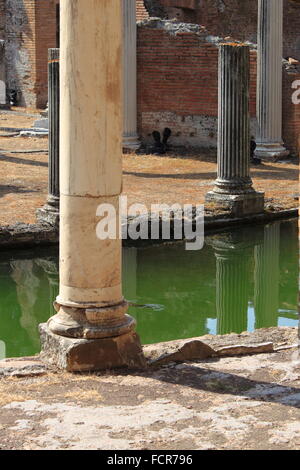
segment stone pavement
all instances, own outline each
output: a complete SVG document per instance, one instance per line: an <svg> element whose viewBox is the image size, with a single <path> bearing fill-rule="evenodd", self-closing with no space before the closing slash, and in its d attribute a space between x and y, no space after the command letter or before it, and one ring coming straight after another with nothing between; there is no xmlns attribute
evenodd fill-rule
<svg viewBox="0 0 300 470"><path fill-rule="evenodd" d="M0 449L104 449L113 450L124 449L133 450L148 449L152 450L265 449L272 450L300 448L300 372L299 352L293 343L299 334L295 328L261 330L258 337L247 334L224 337L203 337L214 347L265 339L273 341L277 352L264 354L215 358L168 364L140 371L74 375L40 369L38 363L29 371L27 362L27 374L4 376L0 381Z"/></svg>

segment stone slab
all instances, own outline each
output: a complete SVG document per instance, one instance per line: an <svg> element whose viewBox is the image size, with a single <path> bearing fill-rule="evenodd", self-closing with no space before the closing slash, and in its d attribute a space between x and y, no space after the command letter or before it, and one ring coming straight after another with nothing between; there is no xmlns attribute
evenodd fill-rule
<svg viewBox="0 0 300 470"><path fill-rule="evenodd" d="M255 192L247 194L235 195L220 194L212 191L206 195L206 202L214 202L219 204L225 208L227 208L234 217L242 217L247 216L253 214L259 214L264 212L264 193L260 192Z"/></svg>
<svg viewBox="0 0 300 470"><path fill-rule="evenodd" d="M109 338L92 340L69 338L56 335L51 332L46 324L41 324L39 328L40 332L42 349L40 356L41 360L49 365L72 372L76 372L106 370L121 368L140 369L145 367L146 363L138 335L135 333L129 333L121 336Z"/></svg>
<svg viewBox="0 0 300 470"><path fill-rule="evenodd" d="M17 358L5 359L0 361L0 376L12 376L19 377L38 376L43 375L47 373L48 367L37 357L27 357L22 358Z"/></svg>

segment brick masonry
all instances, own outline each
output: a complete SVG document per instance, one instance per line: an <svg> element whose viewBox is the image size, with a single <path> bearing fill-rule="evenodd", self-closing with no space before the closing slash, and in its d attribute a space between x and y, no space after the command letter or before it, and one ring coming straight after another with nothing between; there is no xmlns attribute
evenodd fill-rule
<svg viewBox="0 0 300 470"><path fill-rule="evenodd" d="M36 108L44 108L47 102L47 50L51 47L56 47L56 33L57 29L56 8L57 0L0 0L0 38L5 39L6 77L6 82L7 88L18 92L18 104L24 106Z"/></svg>
<svg viewBox="0 0 300 470"><path fill-rule="evenodd" d="M217 45L208 36L224 37L229 36L242 40L256 41L257 21L257 1L223 0L137 0L137 21L145 21L138 26L138 125L141 136L146 140L151 141L151 132L156 128L160 130L167 126L173 130L173 144L210 147L216 145L217 123ZM18 90L19 105L31 107L44 108L47 101L47 52L48 48L57 46L57 15L56 6L60 0L0 0L0 39L5 39L6 84L8 89ZM300 105L292 104L291 97L294 92L292 85L298 76L295 70L288 73L284 69L283 100L283 130L284 138L293 153L299 148L298 136L300 132ZM291 56L300 59L300 5L291 0L284 0L284 57ZM169 17L192 23L191 27L182 28L178 31L166 31L163 25L159 27L147 24L149 16ZM253 49L251 56L251 91L250 104L252 120L252 133L255 135L256 53ZM198 25L205 25L204 29Z"/></svg>
<svg viewBox="0 0 300 470"><path fill-rule="evenodd" d="M172 144L196 147L215 147L217 139L218 89L218 49L217 45L221 38L212 36L202 27L152 19L139 23L138 30L138 129L143 141L152 142L151 132L155 129L162 131L164 127L170 127L172 131ZM300 128L300 105L292 104L292 96L295 91L291 86L298 77L296 70L288 72L284 66L283 71L283 137L290 150L294 153L298 153ZM256 52L254 45L251 51L250 109L251 117L251 132L254 137L256 133Z"/></svg>
<svg viewBox="0 0 300 470"><path fill-rule="evenodd" d="M139 26L138 31L138 129L144 140L151 141L151 132L155 129L162 131L164 127L170 127L173 133L172 142L177 145L188 145L194 147L215 147L217 135L218 89L218 47L213 38L209 37L205 29L198 27L189 32L187 28L178 27L169 22L151 20ZM251 82L250 109L252 118L253 134L255 130L256 102L256 52L254 49L251 53Z"/></svg>

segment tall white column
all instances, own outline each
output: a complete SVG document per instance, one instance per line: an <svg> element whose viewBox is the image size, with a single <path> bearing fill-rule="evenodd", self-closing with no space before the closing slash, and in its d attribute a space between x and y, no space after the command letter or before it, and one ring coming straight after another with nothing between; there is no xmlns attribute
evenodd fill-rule
<svg viewBox="0 0 300 470"><path fill-rule="evenodd" d="M137 37L136 14L136 0L123 0L123 53L124 87L123 92L124 96L123 123L123 148L129 150L137 150L140 146L137 131Z"/></svg>
<svg viewBox="0 0 300 470"><path fill-rule="evenodd" d="M283 44L283 0L259 0L258 5L258 66L257 89L257 116L258 124L256 156L260 157L264 159L276 158L288 155L289 152L284 146L282 138L282 66Z"/></svg>
<svg viewBox="0 0 300 470"><path fill-rule="evenodd" d="M128 366L138 367L144 364L140 343L134 331L136 321L126 314L128 305L122 294L121 267L121 239L117 232L105 239L99 236L97 228L101 219L98 215L100 206L106 211L110 211L110 223L119 221L119 197L122 187L122 158L121 145L122 123L122 0L60 0L61 18L60 115L61 119L60 134L60 284L56 305L57 314L48 321L47 325L41 325L42 357L46 362L70 371L94 370Z"/></svg>

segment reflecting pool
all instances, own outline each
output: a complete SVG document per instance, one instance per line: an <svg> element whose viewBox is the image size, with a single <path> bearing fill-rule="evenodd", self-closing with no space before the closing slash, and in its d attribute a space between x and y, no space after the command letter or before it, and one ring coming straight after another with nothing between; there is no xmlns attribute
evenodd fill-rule
<svg viewBox="0 0 300 470"><path fill-rule="evenodd" d="M207 236L204 248L198 252L186 251L184 242L145 248L124 248L123 259L123 278L124 294L130 303L129 312L138 320L138 331L144 344L198 336L206 334L223 334L273 326L298 326L297 304L298 292L298 240L297 221L286 221L253 227L249 226ZM39 351L38 324L47 320L54 312L52 304L58 293L58 253L56 248L35 250L0 252L0 358L32 355Z"/></svg>

